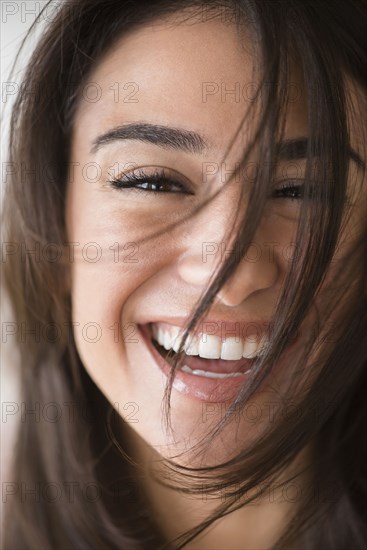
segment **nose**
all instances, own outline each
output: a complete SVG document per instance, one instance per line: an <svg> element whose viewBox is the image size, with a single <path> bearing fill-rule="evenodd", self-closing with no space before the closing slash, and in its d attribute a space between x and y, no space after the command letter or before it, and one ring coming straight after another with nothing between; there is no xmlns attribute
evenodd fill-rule
<svg viewBox="0 0 367 550"><path fill-rule="evenodd" d="M266 251L257 243L253 243L244 257L240 259L239 263L235 270L217 294L217 299L225 305L233 307L238 306L252 294L257 291L263 290L274 286L278 278L278 268L275 260L271 261L266 258ZM215 261L214 254L210 259L205 257L207 253L188 253L180 258L178 264L178 272L181 278L185 283L203 288L204 289L209 286L210 279L214 274L219 265L219 261ZM224 250L224 243L216 243L210 242L211 250L217 249L217 256L218 254L223 262L229 254L236 254L235 250ZM256 257L248 259L248 256L254 247L256 247Z"/></svg>
<svg viewBox="0 0 367 550"><path fill-rule="evenodd" d="M225 220L228 224L228 212L215 210L216 215L210 219L203 217L199 224L193 224L189 234L186 234L186 246L178 260L177 267L179 277L187 284L196 286L203 290L208 287L211 279L221 263L232 254L238 255L236 248L227 246L225 241L220 239L224 236ZM279 275L279 268L274 255L270 256L266 243L266 239L260 226L255 238L244 256L240 258L235 270L217 294L217 300L227 306L235 307L239 305L255 292L273 287L277 283Z"/></svg>
<svg viewBox="0 0 367 550"><path fill-rule="evenodd" d="M257 245L258 247L259 256L252 260L247 260L247 255L241 259L238 267L218 293L218 300L227 306L233 307L238 306L256 291L264 290L270 288L275 285L278 277L278 269L275 262L270 263L265 260L265 252L261 246Z"/></svg>

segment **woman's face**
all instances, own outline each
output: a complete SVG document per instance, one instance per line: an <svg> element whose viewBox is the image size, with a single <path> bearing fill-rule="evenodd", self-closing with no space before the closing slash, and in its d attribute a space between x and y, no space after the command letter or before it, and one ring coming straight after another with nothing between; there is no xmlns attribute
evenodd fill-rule
<svg viewBox="0 0 367 550"><path fill-rule="evenodd" d="M189 215L198 204L227 182L251 137L252 126L257 120L250 118L224 161L228 145L253 102L256 84L249 37L240 37L234 25L225 24L218 19L190 24L157 23L132 32L117 43L95 68L89 78L76 114L72 142L66 211L68 239L74 253L71 262L71 285L74 333L79 354L91 378L136 434L166 457L197 443L224 414L240 383L245 383L251 360L239 356L259 353L258 341L269 336L269 323L291 261L300 200L292 197L295 189L281 190L285 183L293 187L302 176L304 161L287 150L283 161L275 171L263 218L250 248L198 327L198 351L206 359L193 356L188 361L191 370L206 370L205 374L178 371L173 388L171 402L173 436L166 433L163 426L162 400L167 381L164 359L151 343L151 330L162 329L159 338L165 338L164 329L184 326L219 263L233 252L228 234L239 199L241 186L248 190L259 158L255 154L239 177L234 178L210 204L194 217L159 236L139 244L140 240ZM220 460L235 452L263 425L271 423L274 404L279 398L269 381L235 420L236 429L229 425L220 438L212 440L207 462ZM305 102L300 75L294 71L290 101L288 105L285 133L286 140L302 140L308 133ZM140 181L139 188L113 188L108 182L119 177L131 182L132 175L148 179L153 176L164 182L163 192L150 192ZM224 358L213 362L207 358L219 355Z"/></svg>

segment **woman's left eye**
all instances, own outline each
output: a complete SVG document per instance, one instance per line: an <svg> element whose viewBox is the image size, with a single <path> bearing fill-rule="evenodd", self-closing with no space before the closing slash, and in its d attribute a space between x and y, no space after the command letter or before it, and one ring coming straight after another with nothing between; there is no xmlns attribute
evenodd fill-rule
<svg viewBox="0 0 367 550"><path fill-rule="evenodd" d="M295 200L299 200L304 198L304 182L301 180L291 180L284 182L279 186L274 189L272 193L272 198L288 199Z"/></svg>

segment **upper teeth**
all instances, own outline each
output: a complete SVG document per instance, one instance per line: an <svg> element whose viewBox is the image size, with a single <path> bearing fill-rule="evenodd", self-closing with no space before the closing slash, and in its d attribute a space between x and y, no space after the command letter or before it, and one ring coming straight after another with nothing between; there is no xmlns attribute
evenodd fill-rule
<svg viewBox="0 0 367 550"><path fill-rule="evenodd" d="M203 358L212 359L237 360L241 359L242 357L250 359L255 357L261 354L265 348L266 340L264 336L259 340L255 339L254 337L243 339L239 337L231 337L225 338L223 342L221 337L204 333L196 335L190 333L185 343L184 350L187 355L197 355ZM154 323L152 326L152 333L155 340L167 350L172 349L177 353L179 350L179 346L184 330L176 326L163 323Z"/></svg>

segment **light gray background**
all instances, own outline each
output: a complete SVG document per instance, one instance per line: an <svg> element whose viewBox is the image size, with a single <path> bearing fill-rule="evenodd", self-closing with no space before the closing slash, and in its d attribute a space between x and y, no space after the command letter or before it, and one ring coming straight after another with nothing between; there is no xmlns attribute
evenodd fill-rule
<svg viewBox="0 0 367 550"><path fill-rule="evenodd" d="M2 129L1 133L2 139L2 155L6 156L8 133L8 125L11 106L21 83L22 76L24 69L38 38L42 33L46 24L54 17L60 4L60 0L52 0L48 8L49 1L43 0L1 0L0 4L1 14L1 20L0 24L1 34L1 101ZM32 34L18 61L14 74L10 75L10 71L21 43L33 23L35 23ZM39 21L35 24L36 18L38 17L46 6L47 8L46 12L40 16Z"/></svg>

